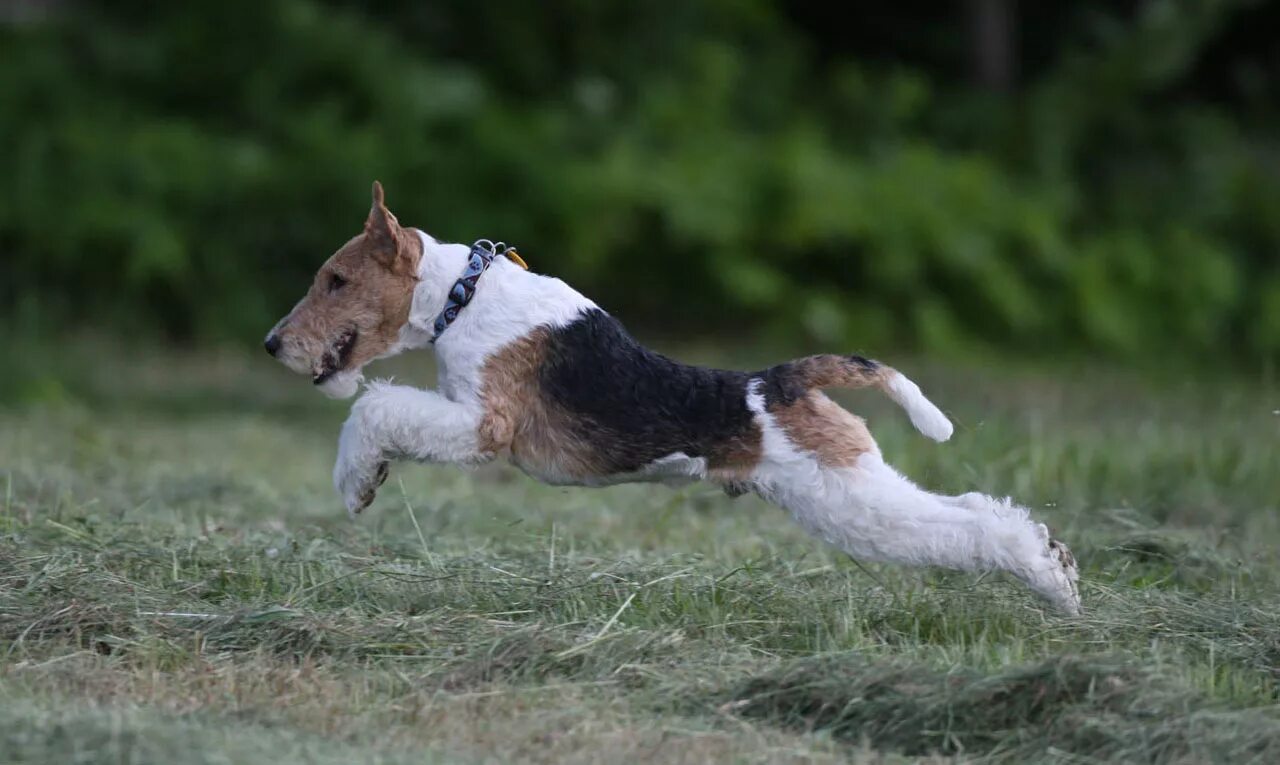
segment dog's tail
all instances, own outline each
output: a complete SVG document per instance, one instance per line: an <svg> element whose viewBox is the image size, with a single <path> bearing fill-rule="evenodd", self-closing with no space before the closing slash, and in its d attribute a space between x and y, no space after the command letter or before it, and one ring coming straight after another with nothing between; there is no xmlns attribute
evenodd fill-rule
<svg viewBox="0 0 1280 765"><path fill-rule="evenodd" d="M952 424L942 411L926 398L917 385L900 372L878 362L855 355L845 356L830 354L824 354L801 358L769 371L780 376L791 377L794 386L805 389L832 387L859 388L875 386L884 391L891 399L905 410L916 429L928 438L940 442L948 440L953 432Z"/></svg>

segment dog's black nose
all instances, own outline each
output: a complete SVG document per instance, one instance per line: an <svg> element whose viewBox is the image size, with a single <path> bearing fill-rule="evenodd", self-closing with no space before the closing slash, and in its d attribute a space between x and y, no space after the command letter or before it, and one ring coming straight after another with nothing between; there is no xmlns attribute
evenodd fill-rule
<svg viewBox="0 0 1280 765"><path fill-rule="evenodd" d="M279 337L276 333L270 333L267 337L264 343L265 350L274 357L279 351L282 343Z"/></svg>

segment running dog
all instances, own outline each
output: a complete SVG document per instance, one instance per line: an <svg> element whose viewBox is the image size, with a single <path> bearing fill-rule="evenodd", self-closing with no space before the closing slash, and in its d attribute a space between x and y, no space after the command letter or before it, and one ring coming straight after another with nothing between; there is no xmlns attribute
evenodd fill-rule
<svg viewBox="0 0 1280 765"><path fill-rule="evenodd" d="M877 387L903 408L918 431L939 443L952 435L952 424L903 373L855 355L815 355L750 373L684 365L641 346L613 316L561 280L529 272L515 251L483 239L472 246L439 242L421 230L402 227L385 205L382 187L374 182L372 206L363 230L324 262L305 297L266 335L265 350L330 396L344 398L357 394L367 362L412 349L433 348L439 367L438 391L370 382L341 430L333 482L353 518L371 503L393 460L474 465L505 456L526 474L551 484L593 486L640 481L710 481L734 496L750 491L788 510L804 529L860 560L1009 572L1065 614L1079 613L1076 564L1070 550L1014 503L975 493L952 497L928 493L887 465L862 419L844 410L820 391L827 387Z"/></svg>

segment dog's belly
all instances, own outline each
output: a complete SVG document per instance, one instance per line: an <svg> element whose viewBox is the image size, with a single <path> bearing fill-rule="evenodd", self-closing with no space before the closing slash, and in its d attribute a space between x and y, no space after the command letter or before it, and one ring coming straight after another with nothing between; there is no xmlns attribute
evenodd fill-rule
<svg viewBox="0 0 1280 765"><path fill-rule="evenodd" d="M513 449L509 459L512 464L531 477L546 484L570 486L585 485L588 477L578 472L570 470L567 466L551 461L536 458L534 455L522 454Z"/></svg>
<svg viewBox="0 0 1280 765"><path fill-rule="evenodd" d="M647 464L637 471L614 473L594 473L583 470L575 470L561 460L538 459L536 455L518 449L513 446L510 461L524 472L537 480L553 485L602 486L636 482L655 482L676 486L707 478L707 459L691 457L681 452L671 454Z"/></svg>

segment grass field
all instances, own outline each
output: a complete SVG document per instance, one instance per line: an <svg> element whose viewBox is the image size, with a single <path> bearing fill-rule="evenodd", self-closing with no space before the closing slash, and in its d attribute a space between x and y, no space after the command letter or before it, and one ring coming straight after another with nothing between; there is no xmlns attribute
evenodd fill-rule
<svg viewBox="0 0 1280 765"><path fill-rule="evenodd" d="M1280 521L1280 389L1260 382L1160 383L1094 369L1058 376L903 366L958 423L954 440L940 447L914 434L902 416L871 393L842 399L868 418L889 460L931 489L1013 494L1070 543L1082 565L1083 618L1056 618L1008 578L857 564L803 535L783 512L749 496L732 501L709 486L570 489L541 486L503 465L467 471L402 465L358 524L348 522L328 482L336 434L348 404L328 402L262 357L112 353L99 343L24 362L0 390L0 762L119 763L818 761L1279 762L1280 758ZM430 369L420 360L393 369L404 379L430 382Z"/></svg>

